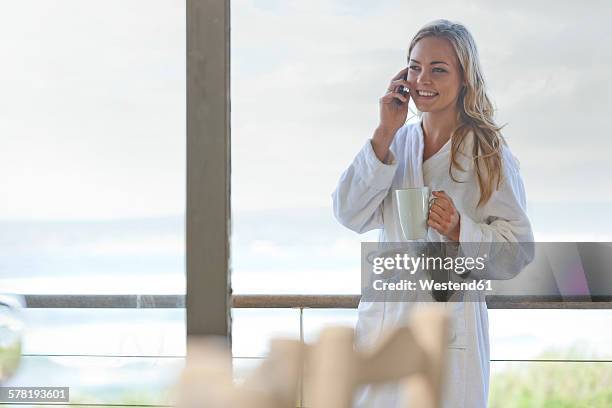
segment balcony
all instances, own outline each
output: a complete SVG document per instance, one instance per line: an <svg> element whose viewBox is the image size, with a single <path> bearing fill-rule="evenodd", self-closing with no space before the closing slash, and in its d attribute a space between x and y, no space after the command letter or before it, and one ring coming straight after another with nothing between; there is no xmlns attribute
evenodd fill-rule
<svg viewBox="0 0 612 408"><path fill-rule="evenodd" d="M172 402L171 388L180 373L184 363L184 296L178 295L26 295L26 317L33 322L32 335L41 338L46 331L39 324L64 320L68 322L58 330L54 330L57 353L28 352L28 348L41 348L40 344L29 344L26 338L26 349L19 372L10 384L22 386L40 386L43 378L45 386L70 386L70 406L140 406L159 407L170 406ZM280 334L311 342L322 327L328 324L352 325L355 321L359 295L237 295L233 297L234 333L234 360L235 380L239 381L264 358L267 338ZM558 380L581 373L576 382L595 380L595 391L605 393L605 376L598 376L612 367L612 355L592 357L559 353L525 358L524 347L518 346L514 352L495 347L508 340L493 334L491 368L491 402L500 401L502 395L527 380L509 376L508 366L532 376L545 371ZM515 318L539 312L558 312L574 314L598 308L604 311L612 306L610 302L591 303L571 302L530 302L526 299L493 299L487 301L491 314L511 310ZM92 353L87 344L96 343L94 337L107 328L116 332L107 334L100 353ZM563 395L562 380L554 383L559 395ZM612 343L612 332L603 334L605 342ZM138 349L150 351L146 353L124 353ZM307 406L307 401L299 400L296 407ZM81 345L74 350L75 336ZM175 354L168 353L171 349L183 351ZM552 326L561 336L563 330ZM115 328L107 322L115 320Z"/></svg>

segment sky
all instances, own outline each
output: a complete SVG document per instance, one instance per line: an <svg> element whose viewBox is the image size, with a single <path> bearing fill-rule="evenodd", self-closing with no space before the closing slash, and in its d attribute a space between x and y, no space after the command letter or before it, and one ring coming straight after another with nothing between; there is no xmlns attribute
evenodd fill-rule
<svg viewBox="0 0 612 408"><path fill-rule="evenodd" d="M525 2L445 1L418 5L404 1L238 1L231 2L232 204L235 211L280 208L320 208L330 206L330 196L341 173L378 124L378 100L391 77L404 66L409 41L421 25L439 17L463 22L474 35L499 123L508 123L503 132L519 160L529 203L611 203L612 166L606 156L612 146L606 131L611 108L608 72L612 50L603 39L610 38L612 6L603 1L589 3L588 9L575 2ZM0 70L0 219L95 219L184 214L185 197L185 2L167 0L29 1L0 1L0 47L5 55Z"/></svg>
<svg viewBox="0 0 612 408"><path fill-rule="evenodd" d="M79 1L65 0L57 1L0 1L0 47L3 51L3 61L0 67L0 219L70 219L113 218L184 213L185 147L185 7L180 1Z"/></svg>
<svg viewBox="0 0 612 408"><path fill-rule="evenodd" d="M392 76L404 67L408 43L420 26L439 17L462 22L469 28L477 43L491 98L496 106L498 123L508 123L503 132L520 163L529 202L609 202L612 198L612 188L603 188L612 174L612 167L606 155L612 145L605 131L610 111L610 82L606 80L612 52L601 40L610 36L607 21L612 13L611 7L602 2L590 4L587 9L578 4L545 2L509 4L498 2L436 2L435 6L424 3L416 8L412 2L360 2L361 10L352 2L317 1L313 2L285 1L281 2L235 2L232 18L233 69L232 100L233 130L233 167L236 180L252 179L248 187L236 191L235 201L248 207L260 205L290 206L296 200L309 205L325 205L341 171L345 169L378 123L378 101Z"/></svg>

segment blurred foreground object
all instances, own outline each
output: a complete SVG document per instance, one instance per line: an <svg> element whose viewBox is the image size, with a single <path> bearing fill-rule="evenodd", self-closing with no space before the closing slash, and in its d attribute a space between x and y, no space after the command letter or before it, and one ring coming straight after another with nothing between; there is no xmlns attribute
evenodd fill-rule
<svg viewBox="0 0 612 408"><path fill-rule="evenodd" d="M21 354L23 323L21 316L21 307L24 300L19 296L0 293L0 384L4 384L16 371L19 365Z"/></svg>
<svg viewBox="0 0 612 408"><path fill-rule="evenodd" d="M359 385L400 381L410 395L409 407L436 408L440 406L444 374L449 324L449 318L443 307L434 304L414 310L408 324L385 333L373 348L357 352L354 347L354 329L347 327L328 327L322 331L317 341L312 346L293 339L273 339L270 344L270 353L256 369L240 385L233 382L231 353L222 339L212 337L189 338L187 362L177 390L177 408L210 408L233 407L256 408L295 408L299 399L299 393L303 380L307 385L306 405L313 408L348 408L352 406L354 392Z"/></svg>

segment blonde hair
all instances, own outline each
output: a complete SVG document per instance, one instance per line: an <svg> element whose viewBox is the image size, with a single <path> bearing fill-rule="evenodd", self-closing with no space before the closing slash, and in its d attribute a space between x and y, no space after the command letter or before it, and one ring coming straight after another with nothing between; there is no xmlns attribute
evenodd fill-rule
<svg viewBox="0 0 612 408"><path fill-rule="evenodd" d="M411 53L417 42L426 37L435 37L448 39L453 47L461 69L461 77L466 80L467 85L462 86L457 100L458 122L460 123L451 136L451 163L449 167L449 175L453 181L458 182L453 176L452 171L453 166L462 171L466 171L457 160L457 155L460 148L470 131L474 133L472 157L480 189L480 197L477 207L486 203L493 194L494 188L498 190L502 177L502 161L501 146L507 144L500 131L503 127L498 127L493 118L494 108L486 92L486 86L475 42L472 36L464 25L444 19L429 22L417 32L410 44L408 52L408 62ZM418 111L418 117L422 117L422 112Z"/></svg>

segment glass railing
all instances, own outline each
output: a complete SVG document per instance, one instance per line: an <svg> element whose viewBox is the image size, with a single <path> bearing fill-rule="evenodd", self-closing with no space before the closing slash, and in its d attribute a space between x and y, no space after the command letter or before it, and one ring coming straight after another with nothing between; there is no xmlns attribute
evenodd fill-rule
<svg viewBox="0 0 612 408"><path fill-rule="evenodd" d="M10 385L70 386L71 392L70 405L121 406L168 406L172 403L171 393L184 365L185 351L185 299L183 295L25 295L27 307L24 311L27 329L25 337L22 363ZM511 402L501 403L501 396L512 392L516 401L530 394L539 405L544 397L535 392L540 389L569 400L583 394L568 394L565 385L570 378L597 398L607 398L606 389L612 389L608 374L612 368L612 330L606 330L602 323L610 321L612 304L604 303L596 305L583 303L563 304L534 304L516 299L489 299L491 344L491 400L494 406L516 406ZM234 375L237 382L246 377L266 356L269 338L280 336L295 338L308 343L313 342L323 327L330 325L355 325L360 295L236 295L232 298L233 318L232 330ZM577 341L571 348L560 340L574 337ZM550 380L546 384L533 381L545 373ZM308 406L301 394L297 406Z"/></svg>

